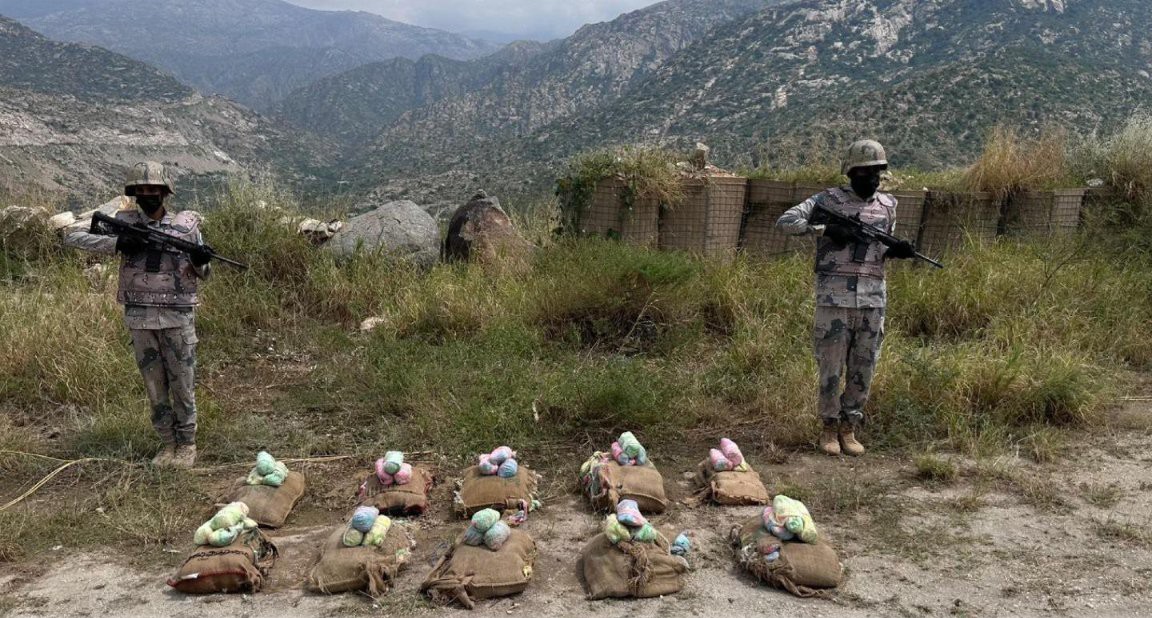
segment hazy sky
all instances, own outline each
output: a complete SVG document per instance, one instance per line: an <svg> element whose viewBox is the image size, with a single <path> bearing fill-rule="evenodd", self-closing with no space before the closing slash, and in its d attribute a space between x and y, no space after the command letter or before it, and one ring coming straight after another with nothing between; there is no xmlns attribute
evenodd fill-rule
<svg viewBox="0 0 1152 618"><path fill-rule="evenodd" d="M293 4L320 9L346 9L370 11L406 23L454 31L469 31L484 30L523 35L560 37L566 36L583 24L610 20L623 13L656 3L657 0L287 0Z"/></svg>

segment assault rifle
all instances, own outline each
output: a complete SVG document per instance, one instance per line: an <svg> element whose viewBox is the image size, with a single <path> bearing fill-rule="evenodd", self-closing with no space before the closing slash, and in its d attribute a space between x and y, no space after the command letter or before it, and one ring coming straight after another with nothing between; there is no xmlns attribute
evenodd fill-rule
<svg viewBox="0 0 1152 618"><path fill-rule="evenodd" d="M209 248L147 227L141 224L130 224L116 219L97 211L93 216L90 230L92 234L113 235L118 236L122 235L134 237L166 250L189 253L206 249L210 258L244 270L249 269L248 265L223 257Z"/></svg>
<svg viewBox="0 0 1152 618"><path fill-rule="evenodd" d="M858 220L833 211L818 202L813 209L812 216L813 221L834 223L853 228L860 239L879 242L887 247L891 247L906 242L901 239L878 228ZM914 257L941 269L945 267L941 263L914 250Z"/></svg>

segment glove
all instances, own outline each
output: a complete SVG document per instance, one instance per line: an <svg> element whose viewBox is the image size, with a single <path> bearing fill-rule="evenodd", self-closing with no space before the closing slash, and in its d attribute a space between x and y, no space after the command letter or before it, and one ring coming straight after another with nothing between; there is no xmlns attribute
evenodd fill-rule
<svg viewBox="0 0 1152 618"><path fill-rule="evenodd" d="M190 261L197 267L201 267L208 264L214 251L209 245L204 244L189 252Z"/></svg>
<svg viewBox="0 0 1152 618"><path fill-rule="evenodd" d="M125 255L131 255L139 253L143 251L147 248L147 241L140 238L128 235L118 235L116 240L115 251Z"/></svg>
<svg viewBox="0 0 1152 618"><path fill-rule="evenodd" d="M855 229L849 226L833 223L825 226L823 236L827 237L836 244L841 246L860 241Z"/></svg>
<svg viewBox="0 0 1152 618"><path fill-rule="evenodd" d="M909 259L915 257L915 247L910 241L901 241L898 243L893 245L886 250L885 255L886 258L902 259Z"/></svg>

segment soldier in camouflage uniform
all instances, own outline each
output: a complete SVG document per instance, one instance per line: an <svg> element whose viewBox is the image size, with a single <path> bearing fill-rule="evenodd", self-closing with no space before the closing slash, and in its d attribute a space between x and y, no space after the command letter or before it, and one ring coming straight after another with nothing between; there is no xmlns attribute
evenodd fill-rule
<svg viewBox="0 0 1152 618"><path fill-rule="evenodd" d="M152 460L154 464L189 468L195 463L196 411L194 389L196 334L194 323L198 281L210 275L210 247L204 245L199 227L201 216L193 210L172 214L165 208L169 197L174 194L174 187L163 165L153 162L141 162L132 167L125 185L125 195L136 199L136 208L121 210L114 216L119 220L148 227L196 243L205 249L187 254L149 245L146 241L127 236L107 236L76 230L66 234L64 244L97 253L121 255L117 299L125 308L125 321L131 335L136 361L144 380L152 411L150 420L163 441L163 448Z"/></svg>
<svg viewBox="0 0 1152 618"><path fill-rule="evenodd" d="M883 244L863 238L850 226L824 223L812 214L817 204L890 233L894 232L897 202L890 194L878 192L881 173L888 165L884 148L878 142L864 140L851 144L841 170L850 180L850 187L827 189L785 212L778 220L777 227L787 234L818 236L815 265L816 310L814 324L814 348L819 367L819 414L823 422L819 448L829 455L861 455L865 450L856 437L856 431L864 422L864 410L884 336L884 318L887 299L884 266L886 258L913 258L915 248L908 242L886 249Z"/></svg>

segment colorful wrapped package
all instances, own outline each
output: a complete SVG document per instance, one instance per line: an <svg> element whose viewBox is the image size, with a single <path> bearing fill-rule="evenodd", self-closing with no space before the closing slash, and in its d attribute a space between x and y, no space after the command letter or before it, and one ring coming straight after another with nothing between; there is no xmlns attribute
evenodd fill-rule
<svg viewBox="0 0 1152 618"><path fill-rule="evenodd" d="M249 485L265 485L273 487L278 487L282 485L288 475L288 470L285 464L277 461L266 451L258 452L256 463L244 481Z"/></svg>
<svg viewBox="0 0 1152 618"><path fill-rule="evenodd" d="M801 541L807 543L815 543L818 539L818 533L814 521L805 505L801 502L780 494L773 499L771 514L766 508L764 516L771 518L776 524ZM776 531L771 531L783 540L790 540Z"/></svg>

